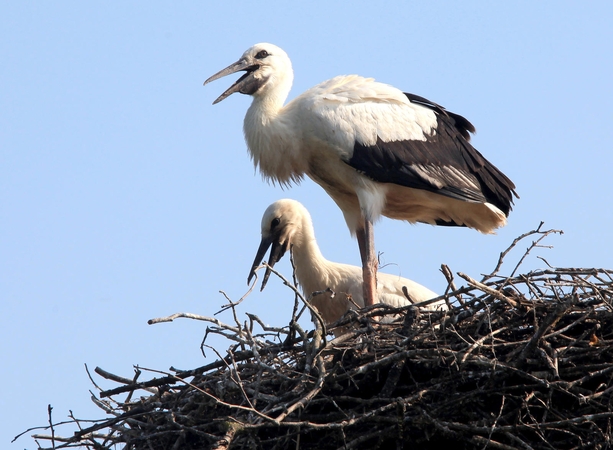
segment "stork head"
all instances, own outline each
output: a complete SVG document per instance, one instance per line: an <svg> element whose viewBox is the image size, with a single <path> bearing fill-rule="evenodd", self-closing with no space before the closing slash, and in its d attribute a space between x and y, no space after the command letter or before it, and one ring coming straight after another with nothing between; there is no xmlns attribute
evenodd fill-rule
<svg viewBox="0 0 613 450"><path fill-rule="evenodd" d="M231 74L241 71L246 72L212 103L215 104L221 101L233 93L238 92L256 97L263 97L274 93L283 96L281 103L287 97L293 80L293 72L291 62L288 56L281 48L269 43L261 43L255 45L244 52L239 60L207 79L204 85L210 82Z"/></svg>
<svg viewBox="0 0 613 450"><path fill-rule="evenodd" d="M268 264L271 267L282 258L285 253L296 242L300 243L302 236L303 223L304 217L310 217L303 205L294 200L287 199L283 199L275 202L268 207L264 213L261 225L261 241L254 261L248 277L248 285L255 274L256 269L262 261L268 249L271 248ZM261 290L263 290L267 282L271 272L267 267L262 283Z"/></svg>

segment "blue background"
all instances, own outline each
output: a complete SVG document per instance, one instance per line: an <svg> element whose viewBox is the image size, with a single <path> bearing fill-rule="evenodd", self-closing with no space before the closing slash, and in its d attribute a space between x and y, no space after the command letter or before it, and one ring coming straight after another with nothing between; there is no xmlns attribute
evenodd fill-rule
<svg viewBox="0 0 613 450"><path fill-rule="evenodd" d="M294 64L295 82L290 98L335 75L356 73L378 79L441 104L471 120L479 130L472 143L516 183L520 197L506 227L491 237L466 229L451 229L383 220L376 225L376 244L386 271L407 276L440 292L447 285L439 270L442 263L477 278L493 269L499 254L517 236L544 223L565 232L546 241L553 249L538 249L525 263L523 271L546 266L538 254L555 267L612 267L611 149L612 145L613 9L611 2L529 1L505 2L398 1L384 2L175 2L20 2L2 2L0 17L0 299L0 415L0 445L4 448L36 448L28 434L12 445L9 440L27 428L47 424L47 403L54 407L54 420L64 420L71 409L78 418L101 418L104 414L88 398L95 389L85 373L84 364L131 378L134 364L156 369L192 368L211 362L199 350L206 323L187 320L149 326L146 320L181 311L212 316L225 301L220 290L236 301L247 291L246 278L258 245L261 214L270 203L282 197L296 198L311 211L322 254L334 261L359 264L359 253L335 204L310 179L286 191L263 182L248 158L241 125L251 98L236 94L214 107L210 103L238 77L232 76L203 87L203 80L239 58L243 51L257 42L272 42L287 50ZM273 277L264 293L254 292L240 306L273 326L288 324L294 295ZM510 271L530 242L513 251L503 271ZM287 258L277 266L288 278L292 273ZM213 338L210 342L223 352L228 344ZM116 387L113 382L97 379L103 388ZM231 323L231 315L221 314L220 319Z"/></svg>

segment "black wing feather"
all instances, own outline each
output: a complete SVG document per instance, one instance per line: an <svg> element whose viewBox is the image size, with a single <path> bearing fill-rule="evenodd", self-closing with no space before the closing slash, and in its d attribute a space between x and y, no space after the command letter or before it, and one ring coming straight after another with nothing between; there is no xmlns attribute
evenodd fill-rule
<svg viewBox="0 0 613 450"><path fill-rule="evenodd" d="M412 102L433 110L437 116L437 127L434 133L424 141L412 140L384 142L378 137L376 145L368 146L355 142L353 156L346 162L352 167L374 180L380 182L397 184L412 188L423 189L463 201L480 203L488 202L496 206L508 216L513 204L513 195L517 196L514 183L498 169L481 155L468 141L471 132L475 131L474 126L462 116L446 111L443 107L418 96L406 94Z"/></svg>
<svg viewBox="0 0 613 450"><path fill-rule="evenodd" d="M439 115L450 117L453 120L455 129L468 141L471 139L470 133L475 133L476 130L473 124L461 115L448 111L443 107L420 96L408 93L404 93L411 102L426 107L435 111Z"/></svg>

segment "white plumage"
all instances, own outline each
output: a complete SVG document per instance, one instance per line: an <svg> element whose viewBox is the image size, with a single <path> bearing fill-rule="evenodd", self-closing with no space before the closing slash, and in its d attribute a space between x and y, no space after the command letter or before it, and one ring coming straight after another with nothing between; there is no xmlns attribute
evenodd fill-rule
<svg viewBox="0 0 613 450"><path fill-rule="evenodd" d="M424 98L403 92L391 86L355 75L335 77L308 90L283 106L294 80L290 59L282 49L271 44L257 44L246 51L238 61L207 79L206 83L238 71L246 72L213 103L219 102L235 92L251 95L254 99L244 119L244 133L251 157L265 178L284 185L300 181L305 174L323 187L341 209L351 233L357 237L363 264L365 304L374 303L377 264L372 225L382 215L395 219L439 225L466 226L487 234L504 225L511 208L515 185L506 176L490 163L468 142L474 129L469 121Z"/></svg>
<svg viewBox="0 0 613 450"><path fill-rule="evenodd" d="M268 207L264 213L261 224L261 242L248 278L250 282L267 251L271 248L268 264L272 267L278 262L287 250L291 249L293 255L297 279L307 299L313 292L322 291L330 287L334 295L327 293L315 296L311 302L318 310L326 324L334 323L348 310L354 307L348 296L360 307L364 306L362 283L362 270L356 266L331 262L324 258L316 241L310 214L302 204L294 200L284 199L275 202ZM438 296L435 292L411 280L395 275L378 273L376 298L378 302L397 307L412 304L402 293L405 286L412 301L416 303L432 299ZM442 301L426 306L427 309L446 309L446 304ZM267 270L262 283L263 290L271 271Z"/></svg>

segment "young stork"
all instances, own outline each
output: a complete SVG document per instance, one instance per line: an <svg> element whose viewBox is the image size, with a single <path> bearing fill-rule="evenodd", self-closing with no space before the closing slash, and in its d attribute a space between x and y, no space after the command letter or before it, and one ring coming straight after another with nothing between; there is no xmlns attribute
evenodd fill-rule
<svg viewBox="0 0 613 450"><path fill-rule="evenodd" d="M271 204L264 213L261 224L261 241L248 277L249 284L269 248L271 248L268 264L271 268L280 260L287 250L291 249L293 255L297 279L306 297L315 292L330 288L335 294L326 293L313 297L311 302L318 310L326 324L335 323L348 309L353 309L350 297L360 308L365 306L363 294L362 271L360 267L332 262L324 258L316 242L311 216L305 207L297 201L289 199L282 199ZM395 275L379 273L377 282L376 301L395 307L399 307L412 304L403 293L404 286L412 301L416 303L432 299L438 296L435 292L411 280ZM442 301L426 306L427 309L447 309L446 304ZM264 289L271 271L267 268L260 288Z"/></svg>
<svg viewBox="0 0 613 450"><path fill-rule="evenodd" d="M253 96L253 101L244 118L244 133L251 157L265 179L285 185L300 181L305 174L323 187L341 209L351 234L357 237L362 260L365 305L374 304L377 263L374 246L373 223L382 215L395 219L439 225L469 227L486 234L504 225L510 211L515 187L512 181L486 159L469 143L470 133L475 131L473 125L462 116L449 112L439 105L416 95L404 93L394 87L355 75L335 77L308 90L283 106L294 80L290 59L283 50L272 44L262 43L249 48L239 60L207 79L204 84L239 71L246 72L215 100L214 104L237 92Z"/></svg>

